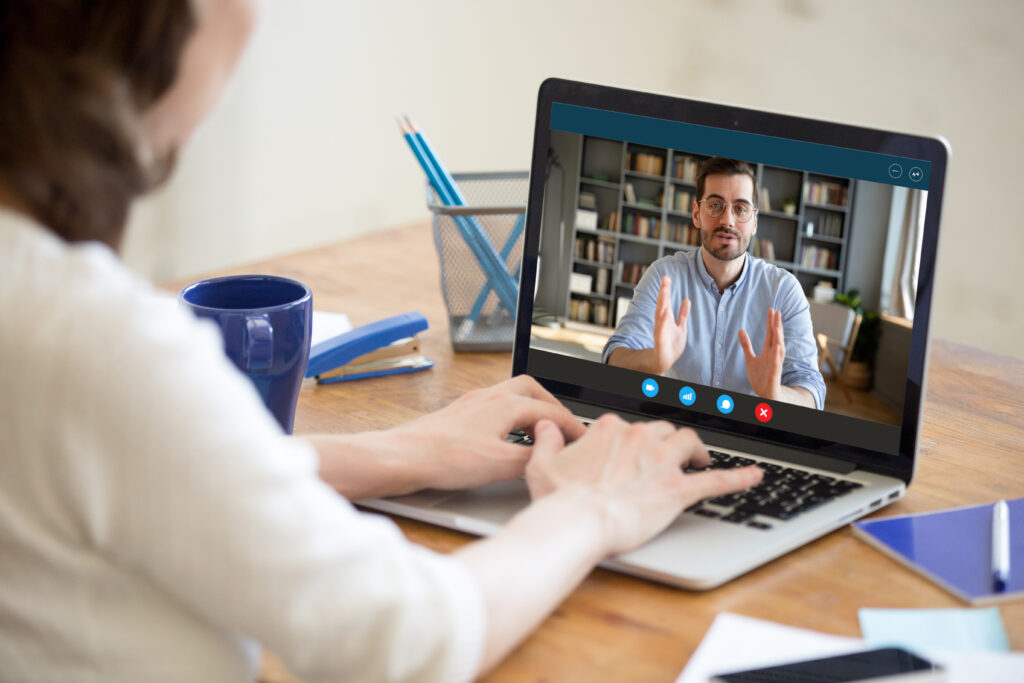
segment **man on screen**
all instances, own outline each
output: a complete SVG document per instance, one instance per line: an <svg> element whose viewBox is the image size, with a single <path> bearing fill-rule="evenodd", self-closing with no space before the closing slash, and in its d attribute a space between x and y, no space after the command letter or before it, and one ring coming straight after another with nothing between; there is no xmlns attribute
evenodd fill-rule
<svg viewBox="0 0 1024 683"><path fill-rule="evenodd" d="M820 409L824 408L825 386L817 364L817 354L807 300L795 276L746 252L757 229L756 180L752 168L744 162L716 157L703 162L697 177L696 198L692 206L693 226L700 230L702 248L665 257L652 263L636 287L630 306L603 350L603 362L656 375L664 375L709 386Z"/></svg>

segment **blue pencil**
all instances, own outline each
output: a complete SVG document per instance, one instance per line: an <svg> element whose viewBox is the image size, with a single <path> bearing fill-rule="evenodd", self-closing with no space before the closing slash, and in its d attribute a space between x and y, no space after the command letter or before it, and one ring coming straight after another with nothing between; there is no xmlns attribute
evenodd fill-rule
<svg viewBox="0 0 1024 683"><path fill-rule="evenodd" d="M456 334L456 339L461 340L467 338L479 316L491 291L489 287L485 286L481 290L469 314ZM503 264L508 257L525 228L525 215L519 215L500 253ZM513 272L518 272L518 266Z"/></svg>
<svg viewBox="0 0 1024 683"><path fill-rule="evenodd" d="M469 246L499 298L500 303L514 319L518 296L518 289L516 283L505 268L504 258L499 257L479 222L472 216L452 216L465 242ZM400 123L404 136L414 155L426 174L431 185L443 203L450 206L465 206L465 200L451 176L434 153L429 143L410 121L405 126ZM486 299L488 287L480 293Z"/></svg>

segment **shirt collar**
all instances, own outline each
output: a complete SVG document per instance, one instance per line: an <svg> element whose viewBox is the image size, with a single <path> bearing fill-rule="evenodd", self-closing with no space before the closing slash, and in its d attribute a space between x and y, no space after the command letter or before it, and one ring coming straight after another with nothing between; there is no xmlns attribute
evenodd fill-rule
<svg viewBox="0 0 1024 683"><path fill-rule="evenodd" d="M697 267L697 271L701 280L704 284L706 288L713 288L716 293L718 291L717 286L714 280L707 271L703 259L703 246L694 251ZM751 265L751 258L748 252L743 254L744 262L740 275L736 281L728 289L735 289L741 286L747 278Z"/></svg>

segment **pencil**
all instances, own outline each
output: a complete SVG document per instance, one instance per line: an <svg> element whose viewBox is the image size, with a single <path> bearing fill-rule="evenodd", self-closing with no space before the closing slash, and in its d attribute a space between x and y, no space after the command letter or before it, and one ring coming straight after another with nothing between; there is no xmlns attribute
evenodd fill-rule
<svg viewBox="0 0 1024 683"><path fill-rule="evenodd" d="M505 267L505 259L500 257L476 218L472 216L452 216L464 240L474 254L490 284L498 295L500 303L514 319L518 298L518 287ZM464 206L466 202L450 174L433 151L432 147L412 120L407 118L404 122L400 119L399 126L412 152L427 176L428 180L443 203L449 206ZM489 292L486 286L480 295L485 299Z"/></svg>

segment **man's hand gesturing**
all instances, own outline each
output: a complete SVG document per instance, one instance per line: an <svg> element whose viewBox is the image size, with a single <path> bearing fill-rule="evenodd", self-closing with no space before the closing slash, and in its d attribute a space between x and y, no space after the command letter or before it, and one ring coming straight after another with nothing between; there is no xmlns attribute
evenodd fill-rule
<svg viewBox="0 0 1024 683"><path fill-rule="evenodd" d="M682 354L686 347L687 333L687 320L690 309L690 299L683 299L677 317L674 317L670 305L671 278L665 274L662 280L656 304L654 323L654 344L656 371L659 375L665 373Z"/></svg>
<svg viewBox="0 0 1024 683"><path fill-rule="evenodd" d="M747 376L753 390L759 397L775 400L780 399L781 379L785 350L781 312L770 308L767 315L765 340L760 355L755 355L748 334L743 330L739 331L738 336L745 355Z"/></svg>

